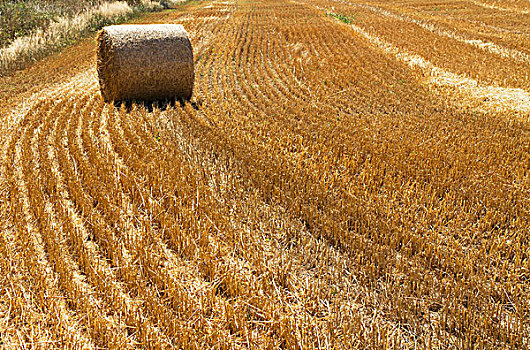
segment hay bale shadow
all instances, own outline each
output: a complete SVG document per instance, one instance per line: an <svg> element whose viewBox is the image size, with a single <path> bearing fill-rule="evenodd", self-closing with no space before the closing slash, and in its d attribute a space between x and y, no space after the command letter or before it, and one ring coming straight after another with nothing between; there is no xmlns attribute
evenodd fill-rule
<svg viewBox="0 0 530 350"><path fill-rule="evenodd" d="M155 109L159 109L161 111L165 111L170 109L174 109L178 107L184 108L187 101L192 108L198 111L201 107L202 103L195 101L191 101L186 99L178 98L172 98L174 99L169 99L149 101L127 100L120 100L112 102L115 108L119 110L124 107L128 114L133 108L133 106L139 106L145 108L151 114Z"/></svg>

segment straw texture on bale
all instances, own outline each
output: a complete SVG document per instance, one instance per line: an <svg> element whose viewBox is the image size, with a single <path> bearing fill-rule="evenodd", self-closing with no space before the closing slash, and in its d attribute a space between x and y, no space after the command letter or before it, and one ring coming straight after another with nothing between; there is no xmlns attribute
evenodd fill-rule
<svg viewBox="0 0 530 350"><path fill-rule="evenodd" d="M178 98L190 99L192 94L194 79L193 54L190 40L187 33L182 25L170 24L155 24L151 25L117 25L104 27L99 34L98 38L97 59L97 68L102 96L107 101L138 100L149 101Z"/></svg>

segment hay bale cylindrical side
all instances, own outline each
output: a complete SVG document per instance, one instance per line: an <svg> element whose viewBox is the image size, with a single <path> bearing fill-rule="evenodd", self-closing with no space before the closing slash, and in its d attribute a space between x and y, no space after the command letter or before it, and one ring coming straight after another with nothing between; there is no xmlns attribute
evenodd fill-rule
<svg viewBox="0 0 530 350"><path fill-rule="evenodd" d="M104 27L99 34L98 38L97 59L97 68L102 96L107 101L137 100L148 101L177 98L190 99L192 94L194 79L193 54L190 40L187 33L182 25L168 24L156 24L152 25L116 25Z"/></svg>

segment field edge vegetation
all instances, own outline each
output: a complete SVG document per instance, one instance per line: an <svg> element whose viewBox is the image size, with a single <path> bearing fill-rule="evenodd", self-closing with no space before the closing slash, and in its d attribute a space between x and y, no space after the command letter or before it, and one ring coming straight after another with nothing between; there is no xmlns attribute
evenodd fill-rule
<svg viewBox="0 0 530 350"><path fill-rule="evenodd" d="M30 64L75 42L89 33L96 31L107 25L122 23L145 12L153 12L173 7L181 1L164 0L160 1L143 0L130 3L125 1L101 2L88 8L71 13L66 12L60 16L53 16L51 12L39 12L35 10L28 10L28 5L17 4L21 9L14 11L24 15L26 23L13 25L12 33L6 34L7 26L3 28L2 33L5 37L2 41L3 47L0 48L0 76L9 76L15 71L25 68ZM8 11L1 11L5 6L5 2L0 12L2 23L6 21L6 17L13 15ZM17 33L25 34L19 37Z"/></svg>

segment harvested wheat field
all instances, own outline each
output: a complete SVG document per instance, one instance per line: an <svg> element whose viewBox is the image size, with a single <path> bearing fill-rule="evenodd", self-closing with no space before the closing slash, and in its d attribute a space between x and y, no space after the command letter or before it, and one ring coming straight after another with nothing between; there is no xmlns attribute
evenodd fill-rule
<svg viewBox="0 0 530 350"><path fill-rule="evenodd" d="M121 104L104 103L97 81L95 35L0 81L0 347L36 349L171 349L530 349L530 2L523 0L362 1L350 0L190 1L171 11L147 15L136 22L182 24L190 37L194 54L195 80L192 101L167 105Z"/></svg>

